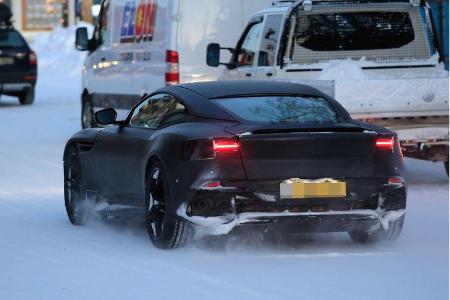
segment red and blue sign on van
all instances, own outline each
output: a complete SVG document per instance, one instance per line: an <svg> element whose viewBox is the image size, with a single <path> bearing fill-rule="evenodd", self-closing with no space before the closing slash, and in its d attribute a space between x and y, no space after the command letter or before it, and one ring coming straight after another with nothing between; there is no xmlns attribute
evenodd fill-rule
<svg viewBox="0 0 450 300"><path fill-rule="evenodd" d="M144 41L152 41L153 37L157 6L156 0L141 0L136 8L136 1L127 1L125 4L122 15L121 23L120 42L123 43L139 42Z"/></svg>

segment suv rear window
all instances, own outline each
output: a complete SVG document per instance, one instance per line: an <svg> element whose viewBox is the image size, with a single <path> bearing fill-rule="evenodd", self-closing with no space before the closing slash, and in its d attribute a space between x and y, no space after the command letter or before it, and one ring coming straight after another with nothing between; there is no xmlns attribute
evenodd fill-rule
<svg viewBox="0 0 450 300"><path fill-rule="evenodd" d="M297 28L296 43L305 48L316 51L334 51L357 50L387 49L398 48L408 44L414 40L414 30L408 13L404 12L346 12L344 13L337 13L315 14L301 17Z"/></svg>
<svg viewBox="0 0 450 300"><path fill-rule="evenodd" d="M328 62L332 60L344 60L348 59L379 63L406 63L414 61L422 61L430 58L435 51L431 34L430 20L426 15L422 7L414 7L407 3L338 3L330 4L316 4L311 11L295 10L289 20L289 33L283 51L283 61L289 64L307 65Z"/></svg>
<svg viewBox="0 0 450 300"><path fill-rule="evenodd" d="M327 100L321 97L303 96L259 96L257 97L225 98L221 99L214 99L218 104L226 110L246 121L267 124L323 124L338 123L339 121L337 114Z"/></svg>
<svg viewBox="0 0 450 300"><path fill-rule="evenodd" d="M25 43L23 39L19 33L15 31L0 31L0 47L24 47Z"/></svg>

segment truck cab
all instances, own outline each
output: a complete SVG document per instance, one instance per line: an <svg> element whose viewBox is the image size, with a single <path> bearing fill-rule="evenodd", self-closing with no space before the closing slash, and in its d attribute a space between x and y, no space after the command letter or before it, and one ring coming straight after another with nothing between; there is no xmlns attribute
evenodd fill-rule
<svg viewBox="0 0 450 300"><path fill-rule="evenodd" d="M229 48L216 44L209 44L207 52L207 65L214 67L224 65L220 80L254 79L259 80L280 80L308 84L336 98L351 114L353 118L387 127L396 131L402 144L404 155L427 160L448 162L448 75L437 47L437 39L428 6L419 1L316 1L305 0L301 1L281 1L269 8L258 12L252 16L235 47ZM232 51L232 58L227 63L220 60L221 51Z"/></svg>

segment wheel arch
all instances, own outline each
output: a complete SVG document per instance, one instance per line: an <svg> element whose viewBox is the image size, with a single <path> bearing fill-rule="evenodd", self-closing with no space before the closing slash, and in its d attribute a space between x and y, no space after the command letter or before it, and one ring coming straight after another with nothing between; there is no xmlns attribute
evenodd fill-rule
<svg viewBox="0 0 450 300"><path fill-rule="evenodd" d="M69 152L69 151L72 147L76 147L78 149L77 143L74 141L70 141L66 144L63 154L63 161L65 165L66 162L68 157L67 156Z"/></svg>
<svg viewBox="0 0 450 300"><path fill-rule="evenodd" d="M84 129L79 131L72 136L66 143L65 150L64 148L63 160L66 156L67 152L70 148L72 146L76 146L78 151L79 149L79 145L83 143L84 151L85 152L89 152L92 148L95 143L96 138L99 132L99 128L87 128L89 129Z"/></svg>

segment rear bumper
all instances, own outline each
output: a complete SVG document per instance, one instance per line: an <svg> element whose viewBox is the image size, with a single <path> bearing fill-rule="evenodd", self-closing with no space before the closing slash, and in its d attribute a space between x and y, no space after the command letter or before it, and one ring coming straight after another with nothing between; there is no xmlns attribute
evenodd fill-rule
<svg viewBox="0 0 450 300"><path fill-rule="evenodd" d="M406 189L405 185L382 184L374 181L360 187L361 190L349 190L348 196L343 198L295 199L280 199L276 193L271 194L248 188L233 188L229 187L212 190L198 190L190 201L182 204L177 211L178 215L197 225L197 232L201 235L213 235L226 234L240 227L259 227L268 230L273 229L290 233L313 232L342 232L360 230L368 231L388 227L391 222L405 214L406 202Z"/></svg>
<svg viewBox="0 0 450 300"><path fill-rule="evenodd" d="M19 92L23 91L27 89L34 88L37 80L37 73L34 71L30 71L28 72L18 73L14 73L6 75L0 75L0 91L4 93L12 93Z"/></svg>
<svg viewBox="0 0 450 300"><path fill-rule="evenodd" d="M339 232L362 231L374 231L380 228L389 229L390 223L405 215L405 209L397 209L399 210L387 211L360 210L350 211L310 212L298 213L285 212L275 213L266 213L262 212L254 213L247 213L218 217L200 217L196 216L186 218L197 226L197 233L200 235L218 235L227 234L242 227L276 231L286 233L320 233Z"/></svg>
<svg viewBox="0 0 450 300"><path fill-rule="evenodd" d="M22 82L24 83L7 83L1 84L0 82L0 91L3 92L20 92L24 90L32 88L34 85L34 84L26 82Z"/></svg>

